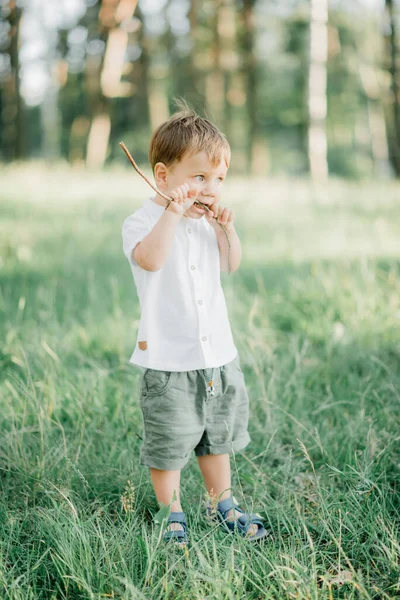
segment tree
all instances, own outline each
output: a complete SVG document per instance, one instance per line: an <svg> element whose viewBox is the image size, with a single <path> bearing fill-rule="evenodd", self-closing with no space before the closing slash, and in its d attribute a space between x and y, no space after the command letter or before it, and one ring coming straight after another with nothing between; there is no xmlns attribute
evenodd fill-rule
<svg viewBox="0 0 400 600"><path fill-rule="evenodd" d="M396 25L396 18L393 0L385 0L385 11L389 30L386 36L386 61L390 75L390 99L391 115L388 115L389 123L388 131L389 139L390 156L393 167L397 177L400 177L400 100L397 61L398 50L397 52Z"/></svg>
<svg viewBox="0 0 400 600"><path fill-rule="evenodd" d="M4 157L9 160L24 158L25 152L24 119L24 110L20 92L19 55L19 48L20 26L22 10L17 4L15 0L10 0L2 6L0 4L0 23L7 34L8 39L3 57L3 71L0 75L0 85L1 95L0 99L2 140L0 145L3 149Z"/></svg>
<svg viewBox="0 0 400 600"><path fill-rule="evenodd" d="M311 0L311 10L309 36L309 67L308 90L308 111L309 117L308 140L308 154L310 173L313 180L323 181L327 179L328 174L326 122L327 110L327 63L328 39L327 35L328 11L328 0Z"/></svg>

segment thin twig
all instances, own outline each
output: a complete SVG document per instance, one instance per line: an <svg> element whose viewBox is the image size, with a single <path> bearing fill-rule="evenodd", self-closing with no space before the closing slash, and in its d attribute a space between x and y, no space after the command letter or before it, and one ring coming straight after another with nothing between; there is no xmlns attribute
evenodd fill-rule
<svg viewBox="0 0 400 600"><path fill-rule="evenodd" d="M146 176L137 165L126 146L123 142L120 142L120 146L124 151L130 162L134 168L138 173L150 186L153 190L167 201L167 205L165 211L173 200L173 198L169 197L157 188ZM217 221L223 230L228 244L228 274L231 275L230 262L230 247L231 247L229 239L225 226ZM208 211L211 210L208 206L197 200L192 204L196 204ZM217 219L217 215L212 218Z"/></svg>
<svg viewBox="0 0 400 600"><path fill-rule="evenodd" d="M152 188L155 191L161 196L165 199L170 202L173 200L169 197L162 192L154 185L152 183L141 170L136 163L133 158L126 146L123 142L120 142L120 145L122 149L123 149L132 165L138 173Z"/></svg>

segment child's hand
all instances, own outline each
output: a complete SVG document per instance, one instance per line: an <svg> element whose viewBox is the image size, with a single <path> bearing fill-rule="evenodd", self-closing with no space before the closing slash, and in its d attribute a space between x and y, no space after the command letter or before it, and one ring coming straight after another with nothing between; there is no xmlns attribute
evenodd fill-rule
<svg viewBox="0 0 400 600"><path fill-rule="evenodd" d="M192 205L196 199L198 194L198 190L194 187L189 185L188 183L184 183L184 184L176 188L169 193L173 200L168 207L168 211L174 212L181 215L185 213Z"/></svg>
<svg viewBox="0 0 400 600"><path fill-rule="evenodd" d="M207 220L217 231L221 229L218 224L219 223L225 226L226 230L229 231L234 229L234 215L232 210L228 208L224 208L218 205L218 203L214 203L214 204L210 206L210 210L206 212L205 216ZM217 219L213 218L217 215Z"/></svg>

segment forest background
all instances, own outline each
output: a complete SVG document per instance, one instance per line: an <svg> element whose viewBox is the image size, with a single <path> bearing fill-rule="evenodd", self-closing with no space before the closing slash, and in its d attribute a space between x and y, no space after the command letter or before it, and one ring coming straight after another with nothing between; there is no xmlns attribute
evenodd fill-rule
<svg viewBox="0 0 400 600"><path fill-rule="evenodd" d="M0 0L0 598L7 600L145 600L299 600L320 599L370 600L400 598L400 415L400 128L398 59L399 3L394 0L27 0ZM139 371L128 362L136 342L141 313L129 265L122 251L121 224L153 192L129 164L118 142L123 141L150 177L146 151L152 130L175 110L174 97L184 97L191 106L217 123L227 136L234 153L220 203L232 207L243 253L239 270L220 276L250 401L249 433L252 440L244 452L232 453L232 492L246 511L260 513L270 534L262 547L226 535L205 520L206 495L198 465L192 456L181 477L181 500L189 525L190 545L186 553L163 545L154 521L158 508L147 468L138 463L143 434Z"/></svg>
<svg viewBox="0 0 400 600"><path fill-rule="evenodd" d="M272 0L89 0L1 0L0 5L0 159L5 162L30 158L63 159L75 165L100 166L109 162L126 160L118 145L122 137L139 163L146 163L148 141L151 131L174 111L173 96L183 96L195 108L216 122L229 138L233 151L232 170L239 174L267 175L278 174L301 175L309 173L315 178L324 179L330 174L347 178L399 176L400 170L400 123L397 38L399 9L395 0L287 0L281 3Z"/></svg>

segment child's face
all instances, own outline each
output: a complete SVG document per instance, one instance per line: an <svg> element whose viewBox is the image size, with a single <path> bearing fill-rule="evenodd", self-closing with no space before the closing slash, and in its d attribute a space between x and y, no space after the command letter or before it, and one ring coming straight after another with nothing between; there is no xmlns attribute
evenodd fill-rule
<svg viewBox="0 0 400 600"><path fill-rule="evenodd" d="M221 188L227 173L228 167L223 156L217 167L211 163L205 150L196 154L184 156L178 163L166 168L166 174L165 178L166 188L166 193L185 183L198 190L196 200L201 201L205 205L209 206L220 201ZM194 204L184 213L189 217L199 219L204 215L206 211L199 209Z"/></svg>

